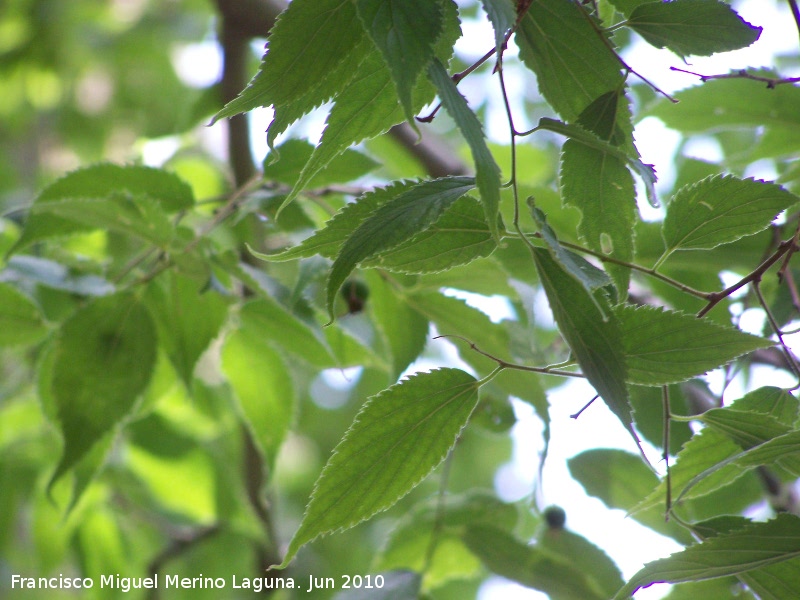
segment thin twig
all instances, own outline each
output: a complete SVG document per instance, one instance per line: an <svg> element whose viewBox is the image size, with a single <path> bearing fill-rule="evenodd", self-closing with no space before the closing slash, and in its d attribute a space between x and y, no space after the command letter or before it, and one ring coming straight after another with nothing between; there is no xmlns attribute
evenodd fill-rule
<svg viewBox="0 0 800 600"><path fill-rule="evenodd" d="M794 238L780 243L776 251L753 271L736 283L721 291L710 294L707 305L696 315L699 319L704 316L721 301L748 284L760 281L766 271L777 262L787 252L794 247Z"/></svg>
<svg viewBox="0 0 800 600"><path fill-rule="evenodd" d="M732 73L711 75L706 75L672 66L670 70L684 73L696 76L703 82L716 79L746 79L766 83L768 89L773 89L779 85L786 84L792 84L800 82L800 77L782 78L773 78L755 75L749 73L743 69Z"/></svg>
<svg viewBox="0 0 800 600"><path fill-rule="evenodd" d="M507 369L538 373L543 374L585 379L585 375L581 373L571 371L567 371L550 367L532 367L508 362L482 350L475 344L462 336L454 334L444 334L433 337L433 339L450 338L455 338L465 342L469 345L470 349L496 362L501 369Z"/></svg>
<svg viewBox="0 0 800 600"><path fill-rule="evenodd" d="M764 310L771 327L777 338L781 348L794 374L798 380L798 385L800 385L800 368L793 354L786 344L784 340L779 326L771 312L764 298L760 288L760 280L754 282L753 287L754 291L763 310Z"/></svg>
<svg viewBox="0 0 800 600"><path fill-rule="evenodd" d="M570 415L570 418L577 420L583 412L587 409L599 398L599 394L596 394L593 398L580 409L575 413Z"/></svg>

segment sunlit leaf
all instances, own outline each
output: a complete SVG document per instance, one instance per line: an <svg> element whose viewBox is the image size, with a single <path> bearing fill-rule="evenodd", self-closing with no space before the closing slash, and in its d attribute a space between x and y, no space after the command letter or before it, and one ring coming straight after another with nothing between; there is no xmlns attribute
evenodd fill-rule
<svg viewBox="0 0 800 600"><path fill-rule="evenodd" d="M289 545L282 566L286 566L300 547L321 535L348 528L390 507L417 485L449 452L477 403L477 380L459 369L441 369L416 375L371 398L358 413L353 424L335 450L317 482L302 522Z"/></svg>
<svg viewBox="0 0 800 600"><path fill-rule="evenodd" d="M728 78L711 80L676 93L677 104L665 100L657 103L643 114L656 116L668 126L679 131L693 133L743 126L772 128L785 131L800 127L800 86L783 85L770 89L764 83L743 78ZM774 71L753 69L746 71L750 75L769 78L778 77Z"/></svg>
<svg viewBox="0 0 800 600"><path fill-rule="evenodd" d="M40 309L33 301L16 288L8 284L0 284L0 347L37 343L47 335L48 329Z"/></svg>
<svg viewBox="0 0 800 600"><path fill-rule="evenodd" d="M246 423L251 429L255 440L265 457L270 472L282 443L291 425L294 415L294 386L285 363L281 356L265 339L246 327L241 327L227 337L222 350L222 362L223 370L235 392Z"/></svg>
<svg viewBox="0 0 800 600"><path fill-rule="evenodd" d="M147 291L146 300L158 326L160 344L166 351L175 368L187 386L191 386L194 369L199 358L219 332L227 315L228 303L221 295L213 290L201 290L204 284L173 272L150 284Z"/></svg>
<svg viewBox="0 0 800 600"><path fill-rule="evenodd" d="M166 214L189 208L194 202L191 188L175 175L163 170L140 166L120 166L112 164L99 164L73 171L44 189L35 200L21 236L8 253L13 253L34 242L58 236L86 232L96 228L107 228L133 234L156 243L165 243L171 237L172 227L166 219Z"/></svg>

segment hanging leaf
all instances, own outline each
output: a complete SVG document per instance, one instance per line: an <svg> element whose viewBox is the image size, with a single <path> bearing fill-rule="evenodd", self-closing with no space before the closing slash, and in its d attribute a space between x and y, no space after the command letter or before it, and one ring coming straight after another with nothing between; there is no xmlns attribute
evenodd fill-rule
<svg viewBox="0 0 800 600"><path fill-rule="evenodd" d="M649 306L636 307L629 305L619 305L614 308L622 337L629 383L645 385L661 385L684 381L725 364L743 354L774 345L771 341L682 313Z"/></svg>
<svg viewBox="0 0 800 600"><path fill-rule="evenodd" d="M477 403L478 381L459 369L441 369L413 376L371 398L358 413L351 427L337 446L317 482L302 522L290 543L281 567L285 567L301 547L321 535L349 528L390 507L417 485L449 452Z"/></svg>
<svg viewBox="0 0 800 600"><path fill-rule="evenodd" d="M665 253L659 261L659 265L675 250L710 249L759 232L767 228L780 212L799 202L799 198L778 185L750 178L743 180L730 175L709 177L689 186L682 187L669 204L663 224L663 235L666 245Z"/></svg>
<svg viewBox="0 0 800 600"><path fill-rule="evenodd" d="M108 433L131 412L137 399L147 386L153 371L156 355L156 330L148 312L132 294L119 294L93 300L64 322L55 340L52 368L51 390L64 440L64 449L57 468L50 480L50 487L91 450L92 446Z"/></svg>
<svg viewBox="0 0 800 600"><path fill-rule="evenodd" d="M476 182L489 226L496 241L499 241L498 221L500 194L500 171L486 143L481 125L474 112L470 110L464 98L459 92L444 67L438 60L434 60L428 71L430 77L438 91L442 104L455 121L471 150L476 169Z"/></svg>
<svg viewBox="0 0 800 600"><path fill-rule="evenodd" d="M680 56L696 55L705 56L746 47L755 42L760 36L762 29L745 22L727 3L716 0L673 0L669 2L650 2L637 6L630 14L627 24L644 38L650 44L658 48L668 48Z"/></svg>
<svg viewBox="0 0 800 600"><path fill-rule="evenodd" d="M593 296L588 293L581 283L559 265L547 250L536 248L533 253L538 274L547 296L552 311L561 333L568 344L589 382L638 443L638 438L633 428L633 420L627 392L625 358L622 347L623 341L619 323L599 291Z"/></svg>
<svg viewBox="0 0 800 600"><path fill-rule="evenodd" d="M434 57L434 43L442 32L443 26L443 16L440 2L428 0L356 0L355 4L358 15L366 30L381 53L391 72L398 96L409 124L416 129L415 112L412 96L413 89L420 75Z"/></svg>
<svg viewBox="0 0 800 600"><path fill-rule="evenodd" d="M713 537L666 558L647 563L616 595L615 600L627 599L637 590L657 582L676 583L690 581L697 581L741 573L800 557L800 517L788 514L780 514L773 520L763 523L753 523L739 530Z"/></svg>
<svg viewBox="0 0 800 600"><path fill-rule="evenodd" d="M596 267L580 256L562 247L553 230L547 223L544 213L535 206L530 198L529 203L532 207L532 214L540 230L541 235L551 250L553 255L566 270L583 284L587 291L591 292L612 283L606 273Z"/></svg>
<svg viewBox="0 0 800 600"><path fill-rule="evenodd" d="M590 248L624 262L631 262L634 255L634 226L637 220L636 193L633 180L624 160L570 138L563 146L561 161L561 171L562 193L565 204L577 207L583 213L577 232ZM627 99L620 89L600 96L582 112L576 123L613 146L627 146L629 154L636 156L631 133L623 133L621 121L632 131L630 111ZM630 269L610 262L606 267L613 278L621 298L626 298L630 277Z"/></svg>
<svg viewBox="0 0 800 600"><path fill-rule="evenodd" d="M423 182L382 205L369 215L343 244L334 262L327 284L327 307L329 315L333 320L333 304L340 287L358 263L397 246L423 231L439 219L443 212L462 196L474 188L474 179L466 177L452 177Z"/></svg>

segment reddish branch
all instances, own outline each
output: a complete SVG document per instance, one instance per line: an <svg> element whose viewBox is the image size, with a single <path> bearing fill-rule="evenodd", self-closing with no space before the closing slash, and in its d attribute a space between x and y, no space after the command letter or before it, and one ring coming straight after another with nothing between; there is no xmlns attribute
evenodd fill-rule
<svg viewBox="0 0 800 600"><path fill-rule="evenodd" d="M732 73L711 75L705 75L691 71L675 67L670 67L670 70L684 73L696 76L703 82L716 79L747 79L766 83L767 88L773 89L779 85L788 84L792 84L800 82L800 77L782 78L774 78L761 76L752 74L743 69Z"/></svg>

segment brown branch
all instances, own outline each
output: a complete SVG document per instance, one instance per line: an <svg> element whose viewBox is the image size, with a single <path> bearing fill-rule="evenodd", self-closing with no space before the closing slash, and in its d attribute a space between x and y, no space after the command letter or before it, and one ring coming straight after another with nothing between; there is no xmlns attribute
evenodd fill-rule
<svg viewBox="0 0 800 600"><path fill-rule="evenodd" d="M800 82L800 77L782 78L775 78L760 76L749 73L743 69L732 73L711 75L706 75L672 66L670 70L689 74L697 77L704 82L716 79L746 79L766 83L768 89L773 89L779 85L786 84L792 84Z"/></svg>
<svg viewBox="0 0 800 600"><path fill-rule="evenodd" d="M281 2L270 2L263 0L216 0L217 9L221 17L221 25L219 36L223 52L223 71L221 83L222 103L226 104L234 99L245 87L249 78L247 66L250 39L254 37L266 37L274 24L278 14L286 6ZM228 159L237 188L252 177L255 172L255 166L250 145L249 123L247 115L241 114L228 118Z"/></svg>
<svg viewBox="0 0 800 600"><path fill-rule="evenodd" d="M709 299L708 303L697 315L698 319L704 316L721 301L746 285L750 283L755 283L759 282L768 269L781 259L784 254L794 247L794 238L780 243L776 251L753 271L736 283L721 291L709 294Z"/></svg>
<svg viewBox="0 0 800 600"><path fill-rule="evenodd" d="M420 161L428 174L432 177L440 177L452 175L462 175L468 173L469 169L443 141L430 131L421 132L419 138L408 123L404 122L391 128L389 132L391 136L410 152L416 159Z"/></svg>

